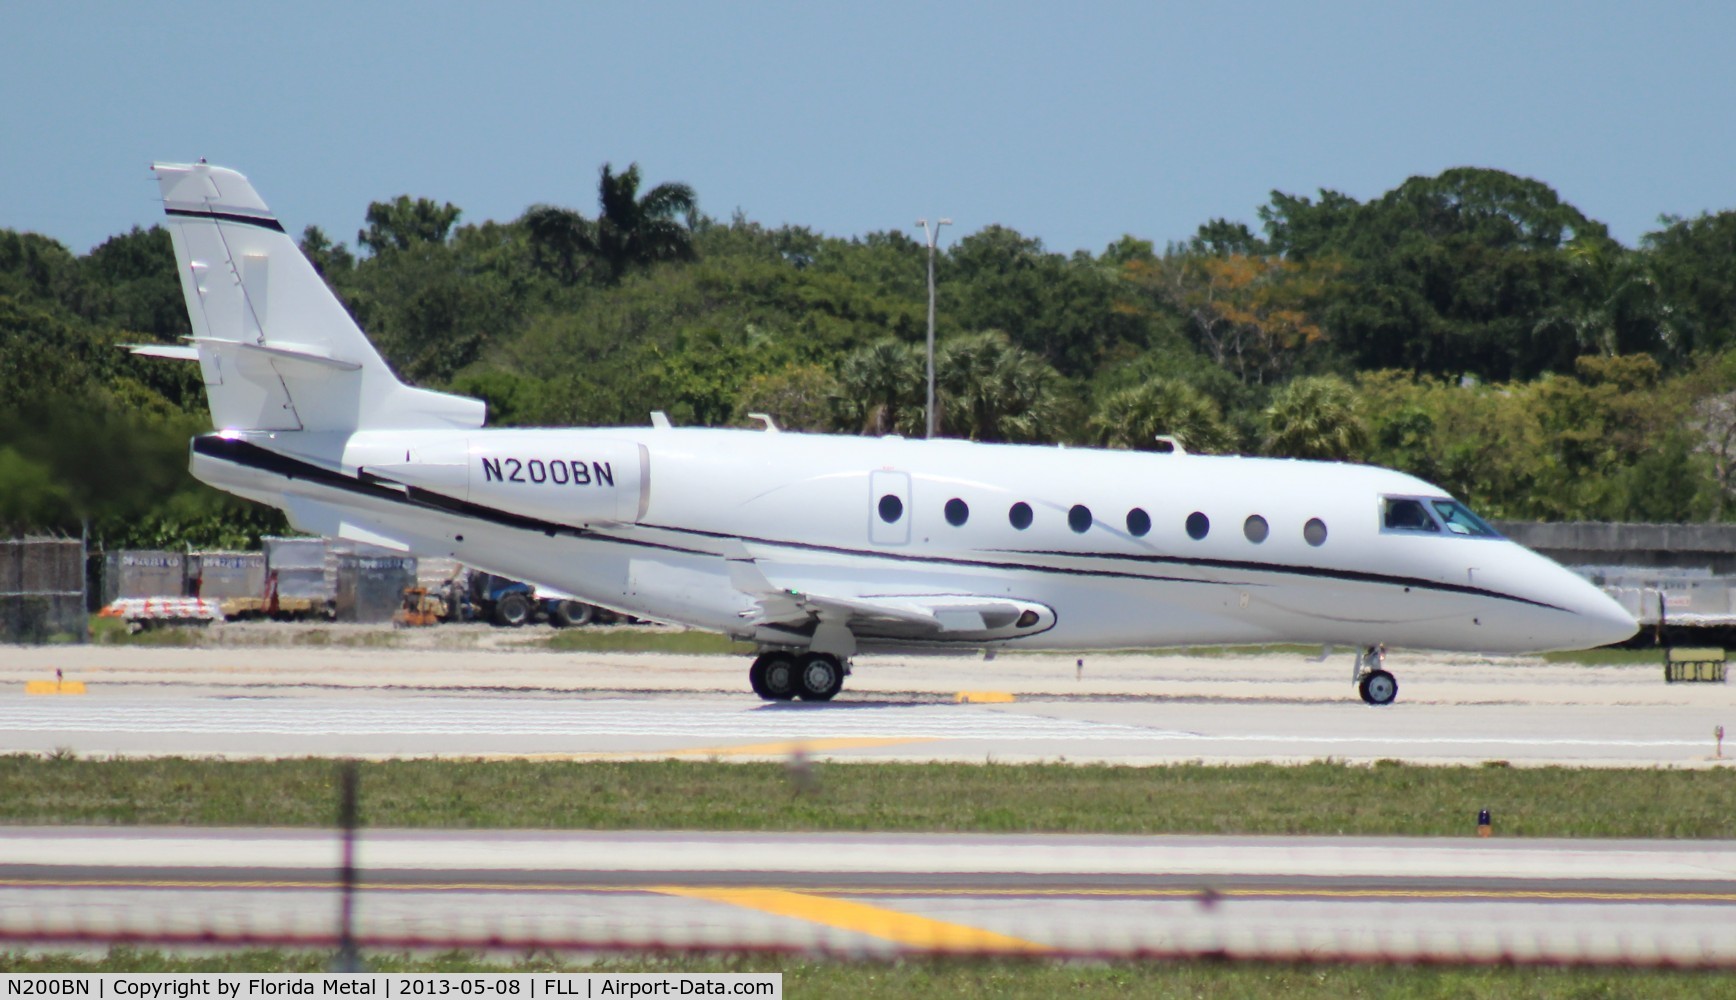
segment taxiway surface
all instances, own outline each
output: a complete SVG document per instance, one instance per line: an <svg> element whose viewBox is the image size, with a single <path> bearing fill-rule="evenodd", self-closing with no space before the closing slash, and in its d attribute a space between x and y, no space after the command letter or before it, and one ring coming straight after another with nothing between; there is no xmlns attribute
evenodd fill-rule
<svg viewBox="0 0 1736 1000"><path fill-rule="evenodd" d="M756 947L866 954L935 950L987 952L1493 959L1567 958L1708 964L1736 962L1736 939L1722 931L1736 911L1736 842L1502 841L1428 839L921 835L369 830L358 845L357 931L365 945L499 948ZM0 829L0 932L17 941L129 936L140 940L328 943L336 931L338 839L318 830Z"/></svg>

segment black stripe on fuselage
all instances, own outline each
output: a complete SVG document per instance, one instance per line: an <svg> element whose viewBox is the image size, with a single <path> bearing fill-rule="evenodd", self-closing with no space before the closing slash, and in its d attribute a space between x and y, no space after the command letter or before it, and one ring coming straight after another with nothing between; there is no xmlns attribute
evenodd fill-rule
<svg viewBox="0 0 1736 1000"><path fill-rule="evenodd" d="M582 528L500 510L368 474L354 477L239 440L211 435L193 438L193 449L195 453L261 471L375 499L441 512L520 530L539 532L551 536L560 534L697 555L712 555L706 551L635 539L629 540L599 534Z"/></svg>
<svg viewBox="0 0 1736 1000"><path fill-rule="evenodd" d="M380 500L430 509L521 530L534 531L551 536L563 534L604 542L705 556L717 556L714 552L640 539L623 538L480 505L366 473L353 477L243 441L211 435L194 438L194 452L249 468ZM1106 570L1092 570L984 560L972 560L878 552L745 537L741 540L900 561L1031 571L1066 575L1133 579L1159 582L1214 583L1195 579ZM720 539L735 539L741 536L644 524L643 528Z"/></svg>
<svg viewBox="0 0 1736 1000"><path fill-rule="evenodd" d="M1140 554L1089 552L1002 550L1017 553L1084 559L1121 560L1134 562L1284 574L1418 588L1477 596L1492 597L1559 611L1569 610L1552 604L1484 588L1373 572L1261 562Z"/></svg>
<svg viewBox="0 0 1736 1000"><path fill-rule="evenodd" d="M1493 598L1565 612L1569 609L1528 598L1492 590L1423 579L1359 571L1271 563L1100 552L1070 552L1054 550L992 550L1011 556L1034 556L1157 563L1298 576L1404 587ZM1089 570L1055 566L913 555L737 535L694 529L644 524L640 526L722 539L737 539L743 542L841 554L848 554L915 562L938 562L995 568L1026 569L1051 573L1125 578L1224 586L1243 586L1231 581L1215 581L1189 577L1161 576L1117 570Z"/></svg>
<svg viewBox="0 0 1736 1000"><path fill-rule="evenodd" d="M286 232L279 221L269 216L262 217L233 213L174 208L165 208L166 214L170 216L197 218L255 226L281 233Z"/></svg>
<svg viewBox="0 0 1736 1000"><path fill-rule="evenodd" d="M1106 569L1100 570L984 559L969 559L956 556L933 556L784 540L654 524L642 522L638 526L649 529L723 540L735 540L748 543L908 563L935 564L976 568L1023 570L1059 575L1069 575L1222 586L1238 586L1230 582ZM1043 553L1009 550L1008 555L1037 555Z"/></svg>
<svg viewBox="0 0 1736 1000"><path fill-rule="evenodd" d="M243 441L211 435L194 438L194 452L258 470L390 502L404 504L552 536L562 534L605 542L706 556L717 553L640 539L628 539L484 506L412 486L382 486L391 480L353 477ZM1042 550L1000 550L1009 557L1033 556L1157 563L1340 580L1488 597L1560 611L1567 609L1531 599L1490 590L1423 579L1357 571L1279 564L1096 552L1079 553ZM995 560L923 555L746 536L691 528L642 523L638 527L677 534L911 563L1036 572L1049 574L1225 586L1243 584L1115 569L1090 569Z"/></svg>

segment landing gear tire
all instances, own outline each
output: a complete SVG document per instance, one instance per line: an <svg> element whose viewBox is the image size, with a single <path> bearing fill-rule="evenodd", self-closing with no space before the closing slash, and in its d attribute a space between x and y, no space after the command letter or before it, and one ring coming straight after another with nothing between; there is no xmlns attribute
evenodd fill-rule
<svg viewBox="0 0 1736 1000"><path fill-rule="evenodd" d="M810 653L800 657L797 679L797 693L804 701L829 701L842 689L845 671L839 660L830 654Z"/></svg>
<svg viewBox="0 0 1736 1000"><path fill-rule="evenodd" d="M763 699L773 701L789 701L797 695L798 667L795 658L785 653L767 653L756 658L750 668L750 684L755 692Z"/></svg>
<svg viewBox="0 0 1736 1000"><path fill-rule="evenodd" d="M1398 686L1395 676L1384 669L1376 669L1362 676L1358 682L1359 694L1366 703L1378 706L1390 705L1396 697Z"/></svg>
<svg viewBox="0 0 1736 1000"><path fill-rule="evenodd" d="M522 594L514 593L503 596L496 604L493 617L496 624L505 627L520 627L527 623L532 615L529 600Z"/></svg>
<svg viewBox="0 0 1736 1000"><path fill-rule="evenodd" d="M577 601L566 600L557 602L551 605L549 615L550 624L558 628L583 626L592 622L596 609L590 605Z"/></svg>

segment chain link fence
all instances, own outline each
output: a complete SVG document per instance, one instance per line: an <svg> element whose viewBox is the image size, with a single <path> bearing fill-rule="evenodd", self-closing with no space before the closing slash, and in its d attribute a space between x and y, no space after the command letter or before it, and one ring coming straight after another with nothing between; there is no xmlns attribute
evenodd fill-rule
<svg viewBox="0 0 1736 1000"><path fill-rule="evenodd" d="M0 643L84 642L87 637L85 561L86 551L83 539L30 536L0 540Z"/></svg>

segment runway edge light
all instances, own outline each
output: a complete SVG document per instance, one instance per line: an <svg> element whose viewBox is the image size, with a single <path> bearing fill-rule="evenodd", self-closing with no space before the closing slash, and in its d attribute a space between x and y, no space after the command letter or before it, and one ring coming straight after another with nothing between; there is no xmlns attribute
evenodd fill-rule
<svg viewBox="0 0 1736 1000"><path fill-rule="evenodd" d="M1486 838L1492 836L1492 827L1490 810L1486 809L1479 810L1478 819L1477 832L1479 837Z"/></svg>

